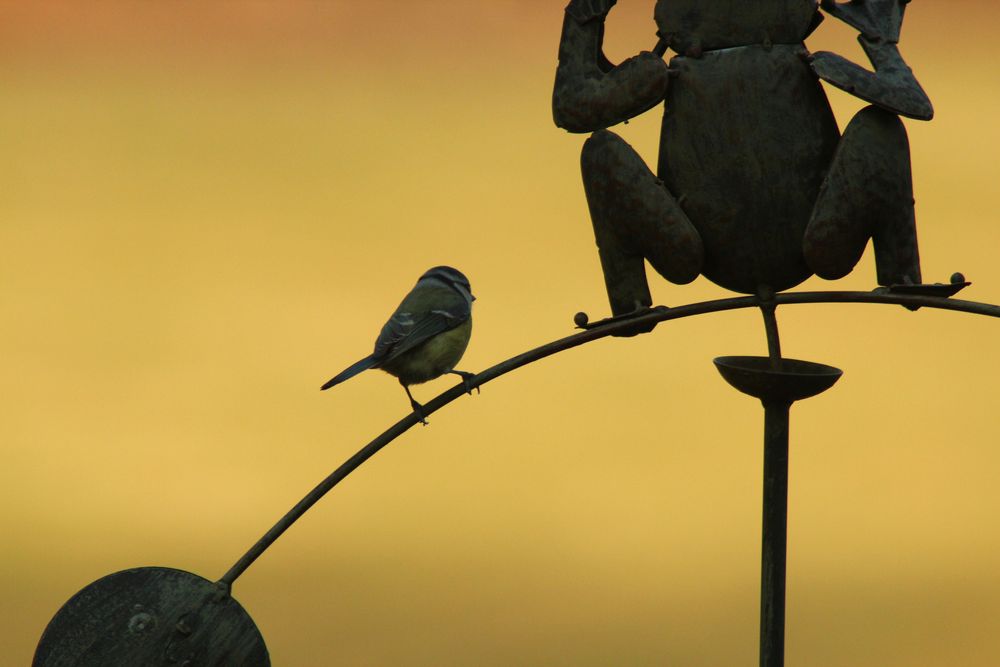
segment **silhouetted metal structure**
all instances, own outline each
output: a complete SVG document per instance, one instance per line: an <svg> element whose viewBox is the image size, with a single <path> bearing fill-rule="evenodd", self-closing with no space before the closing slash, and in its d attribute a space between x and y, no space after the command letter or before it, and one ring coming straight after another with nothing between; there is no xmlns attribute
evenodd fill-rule
<svg viewBox="0 0 1000 667"><path fill-rule="evenodd" d="M472 389L534 361L607 336L627 337L652 331L660 322L733 309L760 308L769 351L768 357L724 356L714 360L719 373L735 388L760 400L765 411L760 660L762 667L783 666L789 410L793 403L828 390L842 374L833 366L782 358L776 313L778 306L805 303L866 303L938 308L1000 318L1000 306L952 299L968 282L958 273L946 284L922 284L915 229L908 143L898 114L928 121L933 113L929 101L896 47L906 0L822 1L822 11L853 26L876 71L870 72L832 53L809 53L803 42L823 18L814 0L659 0L654 8L659 40L654 48L614 66L602 53L604 19L617 0L572 0L566 9L553 97L554 122L572 132L591 132L581 155L584 185L613 316L592 324L583 312L573 319L582 331L510 358L447 390L422 407L428 416ZM79 665L270 665L266 645L250 617L230 594L235 580L289 527L340 481L421 419L413 412L376 437L308 493L216 582L170 568L148 567L111 574L82 589L53 617L36 650L35 667ZM667 280L683 284L703 275L724 288L748 295L672 307L652 307L644 266L646 260ZM629 145L606 128L640 114L665 101L659 163L655 176ZM814 274L831 279L849 274L871 238L874 243L879 287L871 292L784 292ZM820 83L821 78L871 103L840 134ZM676 53L667 65L662 59L668 48Z"/></svg>
<svg viewBox="0 0 1000 667"><path fill-rule="evenodd" d="M701 275L729 290L758 295L765 322L770 357L721 357L715 361L722 376L736 388L763 401L765 428L760 664L769 667L783 665L787 493L788 419L790 404L830 388L842 372L829 366L781 358L775 314L775 293L795 286L814 274L832 280L849 274L872 238L879 284L891 291L932 294L965 286L960 276L948 286L921 286L908 141L898 114L927 121L933 116L932 105L897 49L906 0L822 0L822 10L859 30L859 41L875 69L872 73L833 53L810 53L803 42L823 19L814 0L657 0L654 12L659 40L655 47L614 66L602 53L604 19L617 0L571 0L564 17L553 97L554 123L572 132L591 132L581 155L583 181L612 312L619 317L651 307L644 261L669 281L684 284ZM655 176L629 144L607 128L664 102L659 161ZM872 104L856 114L841 136L821 84L822 79ZM662 58L668 48L676 52L667 65ZM627 335L645 331L636 325Z"/></svg>
<svg viewBox="0 0 1000 667"><path fill-rule="evenodd" d="M643 259L666 279L683 285L701 274L724 288L748 294L765 294L792 288L813 274L832 279L847 275L859 259L870 237L874 240L879 285L919 284L921 280L914 218L908 142L898 114L929 120L932 106L896 48L904 8L899 0L868 0L846 4L824 3L824 9L862 31L859 39L877 69L872 74L831 53L810 54L802 42L823 19L813 0L759 0L750 3L719 0L660 0L654 9L660 43L614 67L602 54L603 19L617 0L572 0L565 12L553 98L555 124L572 132L592 132L581 157L584 184L612 310L616 315L651 306ZM659 162L655 176L625 140L606 129L660 103L664 103ZM855 116L841 137L819 79L824 79L873 103ZM661 56L668 47L678 53L666 64Z"/></svg>

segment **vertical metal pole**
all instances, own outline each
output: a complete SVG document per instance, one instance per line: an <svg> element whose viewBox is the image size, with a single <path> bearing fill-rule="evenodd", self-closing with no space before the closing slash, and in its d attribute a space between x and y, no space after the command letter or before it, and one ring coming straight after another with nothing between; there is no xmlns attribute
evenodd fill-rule
<svg viewBox="0 0 1000 667"><path fill-rule="evenodd" d="M783 667L784 660L785 590L787 529L789 403L777 402L765 402L763 506L761 596L760 667Z"/></svg>
<svg viewBox="0 0 1000 667"><path fill-rule="evenodd" d="M788 454L789 403L774 400L766 396L761 399L765 409L762 532L760 640L760 667L783 667L784 658L785 585L786 575L787 529ZM761 309L765 325L771 370L781 370L781 350L773 296L767 288L761 288Z"/></svg>
<svg viewBox="0 0 1000 667"><path fill-rule="evenodd" d="M842 374L839 369L821 364L782 358L775 309L775 295L765 287L761 287L759 299L767 336L768 357L720 357L713 360L717 368L727 382L740 391L760 399L765 411L764 438L760 631L760 667L784 667L784 656L789 442L789 411L794 401L817 395L830 388Z"/></svg>

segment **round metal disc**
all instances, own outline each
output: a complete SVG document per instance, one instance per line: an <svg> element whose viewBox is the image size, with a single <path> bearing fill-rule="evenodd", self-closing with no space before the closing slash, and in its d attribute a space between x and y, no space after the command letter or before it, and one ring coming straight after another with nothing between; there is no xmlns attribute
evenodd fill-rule
<svg viewBox="0 0 1000 667"><path fill-rule="evenodd" d="M146 567L117 572L93 582L68 600L49 623L41 638L33 660L33 667L136 665L150 666L161 665L200 667L219 666L270 667L269 656L263 639L253 621L240 604L218 585L192 573L164 567Z"/></svg>

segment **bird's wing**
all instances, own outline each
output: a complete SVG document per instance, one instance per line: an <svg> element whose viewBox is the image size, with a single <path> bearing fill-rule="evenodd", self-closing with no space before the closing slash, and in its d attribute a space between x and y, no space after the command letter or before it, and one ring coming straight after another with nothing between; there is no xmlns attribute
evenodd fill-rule
<svg viewBox="0 0 1000 667"><path fill-rule="evenodd" d="M376 342L373 356L378 364L393 359L423 343L434 336L458 326L467 320L471 313L470 304L452 289L442 289L442 293L431 299L423 299L434 303L434 309L410 308L408 296L384 326Z"/></svg>

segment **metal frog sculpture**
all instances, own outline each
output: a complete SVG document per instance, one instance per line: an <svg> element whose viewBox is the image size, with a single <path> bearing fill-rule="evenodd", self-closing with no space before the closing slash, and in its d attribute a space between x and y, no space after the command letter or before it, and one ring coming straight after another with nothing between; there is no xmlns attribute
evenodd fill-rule
<svg viewBox="0 0 1000 667"><path fill-rule="evenodd" d="M823 19L816 0L657 0L654 14L660 40L652 52L643 52L615 66L602 54L604 19L617 0L572 0L566 9L553 96L554 123L571 132L593 132L582 150L583 180L612 310L618 316L651 306L643 259L669 281L684 285L701 274L722 287L742 293L766 295L793 287L814 274L830 280L848 275L872 238L880 285L915 285L921 281L915 226L908 139L898 114L928 121L933 115L931 104L896 48L906 0L822 1L822 10L857 29L861 45L874 66L874 73L829 52L810 53L802 42ZM665 101L657 176L627 143L605 128L633 117ZM819 78L871 103L856 114L841 136ZM662 58L668 47L677 53L667 65Z"/></svg>

